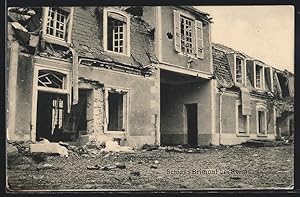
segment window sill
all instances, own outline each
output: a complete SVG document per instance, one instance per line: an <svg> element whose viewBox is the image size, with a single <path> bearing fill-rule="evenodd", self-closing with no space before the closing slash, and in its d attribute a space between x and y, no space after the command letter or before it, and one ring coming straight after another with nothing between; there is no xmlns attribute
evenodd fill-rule
<svg viewBox="0 0 300 197"><path fill-rule="evenodd" d="M55 44L66 47L70 47L70 44L68 43L64 40L62 40L53 36L47 34L43 36L43 37L45 41L50 43Z"/></svg>
<svg viewBox="0 0 300 197"><path fill-rule="evenodd" d="M247 133L237 133L236 136L239 137L249 137L251 136Z"/></svg>
<svg viewBox="0 0 300 197"><path fill-rule="evenodd" d="M104 51L111 54L123 56L130 57L130 53L120 53L112 51L105 49L104 50Z"/></svg>
<svg viewBox="0 0 300 197"><path fill-rule="evenodd" d="M236 87L244 87L248 88L248 86L246 84L238 82L235 82Z"/></svg>
<svg viewBox="0 0 300 197"><path fill-rule="evenodd" d="M267 135L265 134L257 134L257 137L267 137Z"/></svg>
<svg viewBox="0 0 300 197"><path fill-rule="evenodd" d="M191 58L195 60L199 59L203 60L204 58L205 57L202 58L194 56L196 55L186 54L182 52L178 52L178 54L186 57Z"/></svg>
<svg viewBox="0 0 300 197"><path fill-rule="evenodd" d="M126 131L106 131L103 133L108 134L113 134L118 135L122 135L126 134Z"/></svg>
<svg viewBox="0 0 300 197"><path fill-rule="evenodd" d="M266 92L268 90L263 90L265 89L255 87L256 91L261 92Z"/></svg>

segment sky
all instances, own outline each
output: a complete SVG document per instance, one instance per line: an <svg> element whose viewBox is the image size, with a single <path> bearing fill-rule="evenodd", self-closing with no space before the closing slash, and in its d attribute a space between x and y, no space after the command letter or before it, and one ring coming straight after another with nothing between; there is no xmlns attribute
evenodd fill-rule
<svg viewBox="0 0 300 197"><path fill-rule="evenodd" d="M194 6L200 10L209 13L212 18L213 23L211 28L212 34L212 40L213 42L222 44L262 61L271 66L282 70L286 69L294 73L294 6Z"/></svg>

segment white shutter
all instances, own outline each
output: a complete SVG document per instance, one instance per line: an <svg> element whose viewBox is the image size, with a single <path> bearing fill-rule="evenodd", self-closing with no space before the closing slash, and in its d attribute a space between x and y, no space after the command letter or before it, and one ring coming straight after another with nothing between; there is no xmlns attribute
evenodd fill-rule
<svg viewBox="0 0 300 197"><path fill-rule="evenodd" d="M204 57L203 40L203 26L201 21L197 21L196 19L195 23L196 23L195 27L196 37L196 57L201 58L203 59Z"/></svg>
<svg viewBox="0 0 300 197"><path fill-rule="evenodd" d="M177 52L181 52L181 38L180 34L181 36L180 29L180 15L175 9L174 12L174 41L175 49Z"/></svg>

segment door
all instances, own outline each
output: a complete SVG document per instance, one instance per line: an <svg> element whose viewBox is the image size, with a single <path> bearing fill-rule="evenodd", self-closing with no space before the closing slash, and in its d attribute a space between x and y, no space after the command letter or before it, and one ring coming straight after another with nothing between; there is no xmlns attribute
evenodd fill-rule
<svg viewBox="0 0 300 197"><path fill-rule="evenodd" d="M187 133L187 141L188 145L195 146L199 145L198 144L198 132L197 109L197 104L186 104L186 109Z"/></svg>
<svg viewBox="0 0 300 197"><path fill-rule="evenodd" d="M36 135L36 139L40 141L40 138L45 138L51 141L54 141L53 137L54 129L62 129L65 114L66 110L66 95L54 93L51 93L40 91L38 93L37 115L36 125L37 125Z"/></svg>

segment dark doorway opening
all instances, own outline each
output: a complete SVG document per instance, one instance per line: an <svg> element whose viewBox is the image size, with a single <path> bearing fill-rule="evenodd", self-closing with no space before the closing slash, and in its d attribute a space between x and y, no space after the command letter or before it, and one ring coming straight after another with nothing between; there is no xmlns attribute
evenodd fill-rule
<svg viewBox="0 0 300 197"><path fill-rule="evenodd" d="M123 98L124 94L112 92L109 92L108 98L108 102L109 106L108 105L109 111L109 117L108 130L111 131L124 131L123 118L123 107L124 109L123 102Z"/></svg>
<svg viewBox="0 0 300 197"><path fill-rule="evenodd" d="M185 107L186 105L187 129L187 141L188 145L193 146L197 146L198 144L198 123L197 118L198 120L197 109L197 104L186 104Z"/></svg>
<svg viewBox="0 0 300 197"><path fill-rule="evenodd" d="M64 123L67 105L67 96L63 94L44 92L42 91L38 91L37 111L36 128L36 140L40 140L41 138L45 138L51 141L53 140L53 134L57 131L62 129Z"/></svg>

